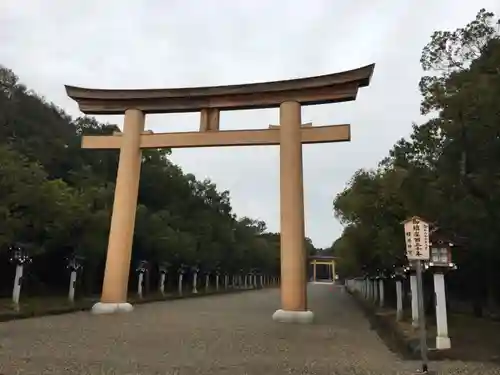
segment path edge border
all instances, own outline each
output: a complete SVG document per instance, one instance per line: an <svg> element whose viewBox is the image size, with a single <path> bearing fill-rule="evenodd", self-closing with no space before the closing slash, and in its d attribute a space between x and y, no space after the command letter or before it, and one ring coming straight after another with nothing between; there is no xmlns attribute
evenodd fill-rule
<svg viewBox="0 0 500 375"><path fill-rule="evenodd" d="M76 312L91 311L92 307L97 301L89 301L88 303L78 306L67 306L41 312L32 311L15 313L0 313L0 323L12 321L60 315L75 313ZM133 300L133 306L155 303L186 299L197 298L202 298L247 292L251 292L274 289L278 287L267 287L265 288L238 289L204 292L196 294L191 293L183 295L168 295L163 297L159 296L151 298L145 298L142 300Z"/></svg>

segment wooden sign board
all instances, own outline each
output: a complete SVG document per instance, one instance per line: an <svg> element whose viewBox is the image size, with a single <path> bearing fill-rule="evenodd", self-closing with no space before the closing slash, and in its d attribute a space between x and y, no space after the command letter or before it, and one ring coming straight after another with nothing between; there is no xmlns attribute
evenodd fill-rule
<svg viewBox="0 0 500 375"><path fill-rule="evenodd" d="M429 234L429 224L420 218L418 217L412 217L404 222L406 253L408 260L428 260L430 257Z"/></svg>

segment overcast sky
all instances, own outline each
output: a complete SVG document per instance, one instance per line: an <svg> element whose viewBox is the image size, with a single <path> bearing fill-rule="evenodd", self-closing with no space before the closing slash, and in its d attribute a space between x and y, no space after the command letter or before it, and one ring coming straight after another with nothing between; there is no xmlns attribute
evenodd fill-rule
<svg viewBox="0 0 500 375"><path fill-rule="evenodd" d="M0 64L11 68L26 85L75 116L80 115L76 104L65 95L64 84L100 88L153 88L232 84L286 79L326 74L376 63L371 86L360 90L357 101L349 103L307 107L303 109L303 121L317 125L352 123L352 142L304 146L304 166L306 233L318 247L327 247L341 234L342 228L332 215L332 199L340 192L357 169L374 167L387 153L396 140L410 133L412 121L419 121L419 96L417 85L422 74L419 62L420 52L434 30L455 29L468 23L482 6L500 15L500 2L496 0L457 1L447 0L352 0L346 1L324 0L249 1L237 0L151 0L143 1L121 0L0 0ZM194 173L199 179L210 178L223 190L229 189L236 214L265 220L270 230L279 230L279 170L278 147L268 147L242 147L174 150L172 159L187 172ZM278 109L221 113L221 129L265 128L270 124L278 124ZM195 130L199 124L198 114L148 116L146 127L156 132ZM121 116L98 116L98 120L122 124Z"/></svg>

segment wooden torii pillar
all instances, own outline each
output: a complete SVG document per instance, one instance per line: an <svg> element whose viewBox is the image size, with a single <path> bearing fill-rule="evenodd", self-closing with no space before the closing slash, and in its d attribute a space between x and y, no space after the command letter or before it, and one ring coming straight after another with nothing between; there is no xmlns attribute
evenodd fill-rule
<svg viewBox="0 0 500 375"><path fill-rule="evenodd" d="M349 101L355 100L359 88L368 86L374 69L374 64L357 69L329 75L283 81L226 86L168 89L122 90L88 89L66 85L67 94L78 103L81 111L86 114L125 114L123 131L109 136L83 136L82 147L88 149L118 149L120 153L101 300L91 310L97 314L130 311L134 308L127 301L127 291L141 164L141 150L150 148L212 147L235 146L280 145L281 265L281 309L274 313L273 319L281 321L311 322L314 314L307 309L306 283L306 259L304 235L304 211L302 157L302 144L350 141L350 125L316 126L301 123L301 106ZM280 108L280 126L270 125L268 129L219 131L219 115L221 110L272 108ZM172 113L200 111L200 130L196 132L154 133L144 131L145 115L149 113Z"/></svg>

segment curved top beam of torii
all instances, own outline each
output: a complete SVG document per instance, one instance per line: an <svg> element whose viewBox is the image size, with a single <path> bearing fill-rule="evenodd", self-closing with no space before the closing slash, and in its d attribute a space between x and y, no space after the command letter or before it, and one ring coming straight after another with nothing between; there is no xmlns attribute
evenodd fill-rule
<svg viewBox="0 0 500 375"><path fill-rule="evenodd" d="M147 113L169 113L192 112L212 108L220 110L233 110L267 108L279 107L282 102L290 100L297 101L304 105L323 104L355 100L359 88L368 86L373 73L375 63L360 68L333 74L304 78L271 82L221 86L165 89L91 89L65 85L68 96L77 102L81 111L86 114L123 114L128 108L135 108Z"/></svg>

